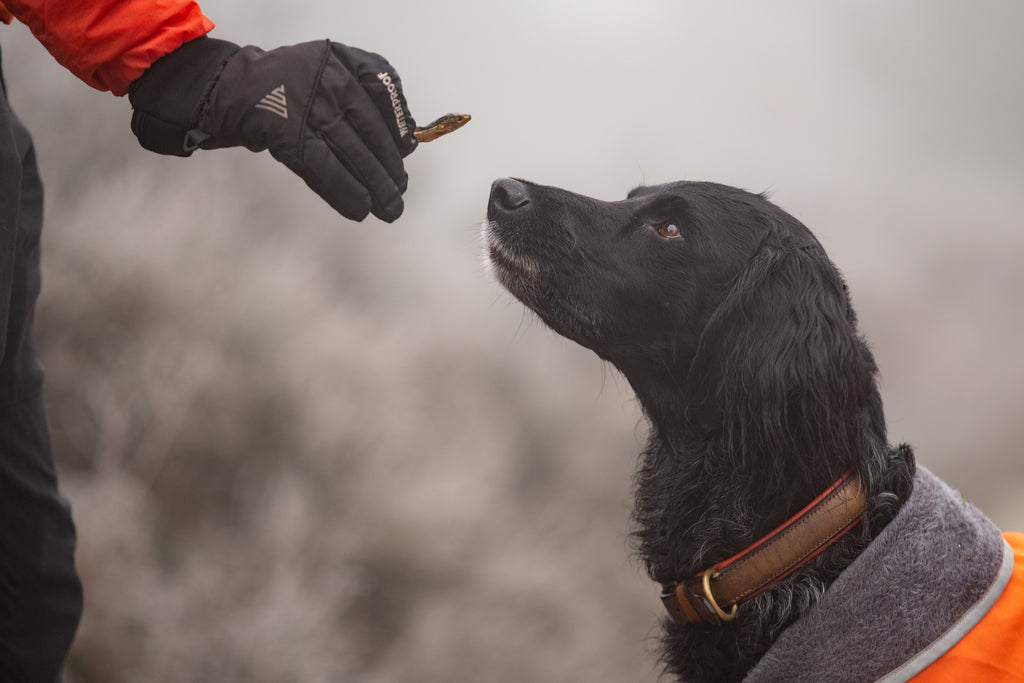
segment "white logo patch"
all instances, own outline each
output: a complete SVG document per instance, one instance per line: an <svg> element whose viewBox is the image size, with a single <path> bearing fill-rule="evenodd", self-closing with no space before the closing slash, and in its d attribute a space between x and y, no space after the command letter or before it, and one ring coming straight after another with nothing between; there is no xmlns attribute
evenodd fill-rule
<svg viewBox="0 0 1024 683"><path fill-rule="evenodd" d="M386 72L381 72L377 74L378 78L388 91L395 116L396 123L400 137L404 137L409 133L405 115L398 93L397 87L394 83L391 76Z"/></svg>

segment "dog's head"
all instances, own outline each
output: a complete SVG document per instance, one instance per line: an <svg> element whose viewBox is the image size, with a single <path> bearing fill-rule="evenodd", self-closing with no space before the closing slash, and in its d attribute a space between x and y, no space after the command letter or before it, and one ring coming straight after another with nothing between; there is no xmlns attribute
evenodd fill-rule
<svg viewBox="0 0 1024 683"><path fill-rule="evenodd" d="M485 229L488 258L500 283L539 315L554 330L590 348L613 362L638 355L667 358L692 350L714 303L725 295L730 283L764 238L765 228L760 219L763 201L751 195L713 184L685 183L637 188L623 201L603 202L559 189L510 179L500 179L492 185Z"/></svg>
<svg viewBox="0 0 1024 683"><path fill-rule="evenodd" d="M754 256L773 236L795 247L818 244L802 225L760 196L714 183L682 182L634 189L624 201L604 202L555 188L503 177L492 184L485 228L487 257L499 282L540 316L554 330L590 348L613 363L627 365L636 360L652 362L662 367L690 362L709 319L750 264Z"/></svg>
<svg viewBox="0 0 1024 683"><path fill-rule="evenodd" d="M839 439L861 427L861 411L876 399L871 355L857 334L855 317L842 279L809 229L762 196L710 182L681 182L635 189L622 201L600 201L559 189L506 178L493 183L484 228L487 256L498 281L556 331L589 348L618 367L630 381L649 414L689 414L711 428L740 433L765 445L774 438L787 441L806 431L806 443L820 446L823 433L845 423L831 438Z"/></svg>

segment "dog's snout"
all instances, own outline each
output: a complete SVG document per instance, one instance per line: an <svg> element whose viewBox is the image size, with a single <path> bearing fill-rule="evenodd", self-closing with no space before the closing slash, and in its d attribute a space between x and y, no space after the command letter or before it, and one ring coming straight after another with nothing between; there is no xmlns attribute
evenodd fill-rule
<svg viewBox="0 0 1024 683"><path fill-rule="evenodd" d="M500 178L492 183L488 208L488 214L492 217L499 214L510 213L524 208L530 203L528 186L522 182L511 178Z"/></svg>

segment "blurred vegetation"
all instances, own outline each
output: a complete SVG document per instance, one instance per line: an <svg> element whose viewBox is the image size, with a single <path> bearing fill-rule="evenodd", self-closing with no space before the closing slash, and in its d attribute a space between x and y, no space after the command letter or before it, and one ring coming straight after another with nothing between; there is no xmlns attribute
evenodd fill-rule
<svg viewBox="0 0 1024 683"><path fill-rule="evenodd" d="M66 670L71 682L200 681L429 681L486 680L620 680L656 668L645 644L657 598L627 557L629 477L637 445L637 410L621 381L608 379L599 363L565 343L562 356L534 365L528 355L508 358L525 321L490 289L478 311L424 311L415 270L373 252L382 226L302 224L311 197L291 186L270 158L230 152L200 160L153 159L126 137L124 103L57 90L34 120L49 197L44 249L45 291L38 308L37 341L47 372L47 403L62 489L72 502L80 539L77 562L86 590L86 612ZM89 139L63 142L61 97L96 124ZM570 383L538 393L536 384L566 363L592 377L589 396ZM627 643L614 663L598 655L621 638ZM482 272L475 273L481 288L492 286Z"/></svg>

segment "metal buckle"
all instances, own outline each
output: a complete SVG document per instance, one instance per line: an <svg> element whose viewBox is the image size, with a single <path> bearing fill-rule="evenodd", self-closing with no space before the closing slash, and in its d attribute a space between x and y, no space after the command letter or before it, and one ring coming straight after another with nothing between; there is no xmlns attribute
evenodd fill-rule
<svg viewBox="0 0 1024 683"><path fill-rule="evenodd" d="M725 622L729 622L735 619L735 616L738 609L738 604L733 604L731 612L727 613L722 610L715 599L710 588L711 570L707 570L703 574L702 584L704 596L706 603L710 605L721 620ZM720 574L715 571L716 578Z"/></svg>

